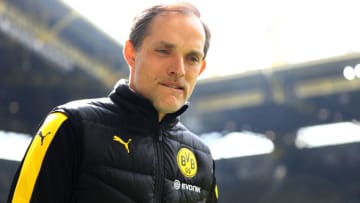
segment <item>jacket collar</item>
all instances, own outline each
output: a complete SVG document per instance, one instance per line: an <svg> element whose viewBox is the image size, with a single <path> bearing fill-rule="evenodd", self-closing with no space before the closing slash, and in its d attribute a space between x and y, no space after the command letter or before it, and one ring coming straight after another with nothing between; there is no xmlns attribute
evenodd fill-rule
<svg viewBox="0 0 360 203"><path fill-rule="evenodd" d="M123 108L131 120L137 123L143 127L150 127L159 124L158 119L158 113L150 101L146 98L138 94L132 90L130 88L127 80L123 79L117 82L113 90L109 96L112 101ZM162 126L166 127L170 127L175 125L179 120L180 115L186 111L189 105L188 102L177 111L173 113L166 115L161 122L160 122Z"/></svg>

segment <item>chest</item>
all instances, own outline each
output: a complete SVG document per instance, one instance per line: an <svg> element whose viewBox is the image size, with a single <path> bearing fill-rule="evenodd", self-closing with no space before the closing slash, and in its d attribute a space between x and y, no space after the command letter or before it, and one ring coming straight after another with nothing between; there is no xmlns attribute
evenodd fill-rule
<svg viewBox="0 0 360 203"><path fill-rule="evenodd" d="M84 124L83 135L83 157L81 165L82 171L79 188L99 187L102 184L111 185L117 192L129 195L135 194L140 197L147 198L138 202L149 202L148 199L166 196L171 199L176 197L189 198L202 199L207 193L211 185L213 171L212 170L212 160L210 155L198 149L175 138L183 135L177 135L176 131L159 129L147 132L135 133L126 129L120 129L93 123ZM87 184L91 181L91 185Z"/></svg>

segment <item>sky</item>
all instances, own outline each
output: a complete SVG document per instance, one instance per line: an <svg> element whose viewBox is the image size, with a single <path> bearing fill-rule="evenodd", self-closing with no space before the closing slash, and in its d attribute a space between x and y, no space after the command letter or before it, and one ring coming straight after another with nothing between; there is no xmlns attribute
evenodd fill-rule
<svg viewBox="0 0 360 203"><path fill-rule="evenodd" d="M247 1L241 0L237 1L229 0L216 1L196 0L188 0L200 9L202 18L209 26L212 32L212 39L207 59L207 68L202 78L221 76L257 70L289 64L293 64L336 56L360 52L360 26L358 26L360 17L360 1L356 0L255 0ZM61 0L110 36L118 43L123 44L127 38L133 17L141 10L156 3L163 3L174 2L174 0L131 0L127 1L111 0Z"/></svg>

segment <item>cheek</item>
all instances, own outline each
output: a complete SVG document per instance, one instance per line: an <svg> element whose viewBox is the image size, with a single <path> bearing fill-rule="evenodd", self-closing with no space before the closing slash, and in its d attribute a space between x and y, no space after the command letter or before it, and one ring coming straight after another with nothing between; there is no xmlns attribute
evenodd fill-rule
<svg viewBox="0 0 360 203"><path fill-rule="evenodd" d="M135 71L135 76L134 80L136 84L137 87L143 90L147 90L153 88L154 85L156 81L156 75L157 77L155 70L152 69L148 66L144 66L144 63L143 66L138 66L138 67Z"/></svg>
<svg viewBox="0 0 360 203"><path fill-rule="evenodd" d="M136 69L135 72L135 83L138 85L143 85L141 84L146 83L146 80L148 76L147 75L147 74L139 69Z"/></svg>
<svg viewBox="0 0 360 203"><path fill-rule="evenodd" d="M190 97L193 91L197 81L198 75L199 74L194 74L192 75L188 75L186 79L188 84L189 90L187 97Z"/></svg>
<svg viewBox="0 0 360 203"><path fill-rule="evenodd" d="M136 70L135 70L137 77L145 79L149 79L149 80L155 76L157 72L156 67L158 67L153 61L151 57L148 55L144 56L140 56L147 59L145 60L140 60L136 61Z"/></svg>
<svg viewBox="0 0 360 203"><path fill-rule="evenodd" d="M199 71L193 70L191 70L187 72L186 77L187 82L191 84L191 85L195 84L197 79L199 75Z"/></svg>

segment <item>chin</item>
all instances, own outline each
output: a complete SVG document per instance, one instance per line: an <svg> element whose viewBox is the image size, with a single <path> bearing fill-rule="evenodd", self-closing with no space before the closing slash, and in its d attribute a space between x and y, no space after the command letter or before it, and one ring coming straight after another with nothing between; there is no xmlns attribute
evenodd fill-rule
<svg viewBox="0 0 360 203"><path fill-rule="evenodd" d="M182 107L180 106L175 106L177 107L167 108L167 111L165 112L169 113L173 113L177 111Z"/></svg>
<svg viewBox="0 0 360 203"><path fill-rule="evenodd" d="M183 105L184 104L180 105L181 104L177 105L166 105L158 106L157 109L159 112L164 112L166 114L173 113L179 110Z"/></svg>
<svg viewBox="0 0 360 203"><path fill-rule="evenodd" d="M177 111L183 106L185 102L183 100L175 99L171 99L165 98L167 99L159 100L155 101L154 105L156 109L160 112L168 113L172 113Z"/></svg>

